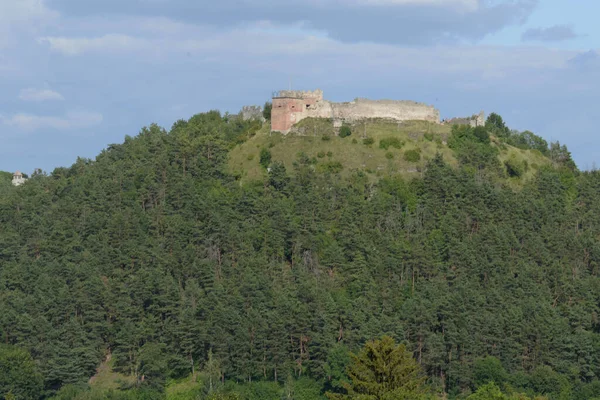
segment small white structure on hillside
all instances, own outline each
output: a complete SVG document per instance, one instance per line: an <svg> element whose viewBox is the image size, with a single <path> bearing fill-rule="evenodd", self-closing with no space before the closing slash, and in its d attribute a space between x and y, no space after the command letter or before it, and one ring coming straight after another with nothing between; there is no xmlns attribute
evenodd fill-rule
<svg viewBox="0 0 600 400"><path fill-rule="evenodd" d="M20 171L16 171L13 175L12 184L15 186L19 186L23 184L28 179L25 179L23 175Z"/></svg>

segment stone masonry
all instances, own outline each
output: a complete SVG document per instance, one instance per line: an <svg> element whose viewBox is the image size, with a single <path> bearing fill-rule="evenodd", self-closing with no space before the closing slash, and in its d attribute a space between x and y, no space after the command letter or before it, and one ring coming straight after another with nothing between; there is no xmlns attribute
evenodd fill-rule
<svg viewBox="0 0 600 400"><path fill-rule="evenodd" d="M440 112L432 106L412 101L380 100L356 99L351 102L335 103L324 100L322 90L313 91L281 91L273 94L273 107L271 117L271 130L287 134L295 124L306 118L330 118L337 127L345 123L354 123L361 120L373 118L387 119L400 122L410 120L423 120L438 123L440 122Z"/></svg>

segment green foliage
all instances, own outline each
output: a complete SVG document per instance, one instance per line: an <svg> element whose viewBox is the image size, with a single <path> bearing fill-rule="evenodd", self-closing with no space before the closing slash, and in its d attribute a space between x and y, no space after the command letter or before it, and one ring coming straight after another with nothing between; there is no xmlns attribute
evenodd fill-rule
<svg viewBox="0 0 600 400"><path fill-rule="evenodd" d="M374 139L372 138L367 138L363 139L363 144L367 146L371 146L374 142Z"/></svg>
<svg viewBox="0 0 600 400"><path fill-rule="evenodd" d="M381 139L379 143L379 148L387 150L391 147L398 149L400 149L404 146L405 142L395 137L389 137L387 138Z"/></svg>
<svg viewBox="0 0 600 400"><path fill-rule="evenodd" d="M391 160L392 159L394 158L394 154L390 152L387 152L385 156L386 158Z"/></svg>
<svg viewBox="0 0 600 400"><path fill-rule="evenodd" d="M476 388L492 382L501 385L508 379L508 375L501 362L498 358L492 356L488 356L484 358L476 360L473 367L474 383Z"/></svg>
<svg viewBox="0 0 600 400"><path fill-rule="evenodd" d="M347 125L342 125L339 130L339 135L341 138L345 138L351 136L352 132L351 127Z"/></svg>
<svg viewBox="0 0 600 400"><path fill-rule="evenodd" d="M576 165L572 158L570 153L565 145L561 146L559 142L551 143L549 152L548 153L549 158L558 166L563 167L569 170L573 171L577 171Z"/></svg>
<svg viewBox="0 0 600 400"><path fill-rule="evenodd" d="M544 155L548 155L549 149L547 141L540 137L529 131L525 131L523 132L511 132L507 140L510 145L523 149L530 149L538 151Z"/></svg>
<svg viewBox="0 0 600 400"><path fill-rule="evenodd" d="M5 398L11 398L17 400L36 399L41 396L43 387L43 378L30 354L25 350L9 345L0 344L0 397Z"/></svg>
<svg viewBox="0 0 600 400"><path fill-rule="evenodd" d="M320 138L324 141L329 141L331 140L331 136L329 135L324 135Z"/></svg>
<svg viewBox="0 0 600 400"><path fill-rule="evenodd" d="M506 137L510 134L510 130L505 124L502 117L496 113L491 113L488 117L485 124L485 129L491 132L495 135L501 137Z"/></svg>
<svg viewBox="0 0 600 400"><path fill-rule="evenodd" d="M457 125L452 127L452 132L448 142L448 146L456 151L457 157L462 165L480 170L486 169L495 171L499 168L498 153L498 149L490 145L490 140L489 136L483 127L479 127L473 128L466 125Z"/></svg>
<svg viewBox="0 0 600 400"><path fill-rule="evenodd" d="M318 165L318 170L323 173L327 173L336 174L340 173L343 169L343 168L342 164L338 161L328 161Z"/></svg>
<svg viewBox="0 0 600 400"><path fill-rule="evenodd" d="M351 355L352 361L348 368L348 374L352 382L345 386L347 394L328 393L329 399L415 399L424 394L424 376L419 366L410 353L403 344L397 345L391 337L385 335L381 340L369 341L357 355Z"/></svg>
<svg viewBox="0 0 600 400"><path fill-rule="evenodd" d="M424 133L423 138L424 136L424 139L430 142L432 142L434 139L434 134L430 132L426 132L428 133Z"/></svg>
<svg viewBox="0 0 600 400"><path fill-rule="evenodd" d="M272 156L271 152L267 149L263 148L262 150L261 148L259 162L262 167L266 169L271 163L272 157Z"/></svg>
<svg viewBox="0 0 600 400"><path fill-rule="evenodd" d="M272 103L270 102L265 102L263 109L263 117L268 121L272 120L271 119L272 107Z"/></svg>
<svg viewBox="0 0 600 400"><path fill-rule="evenodd" d="M350 353L345 345L337 342L330 350L327 357L327 361L324 368L325 377L327 382L326 387L333 392L342 392L345 387L349 384L350 380L346 372L351 360Z"/></svg>
<svg viewBox="0 0 600 400"><path fill-rule="evenodd" d="M404 160L408 161L409 162L417 162L421 160L421 156L420 151L419 149L412 149L404 152Z"/></svg>
<svg viewBox="0 0 600 400"><path fill-rule="evenodd" d="M7 185L11 183L13 174L9 172L1 171L0 172L0 185L4 184Z"/></svg>
<svg viewBox="0 0 600 400"><path fill-rule="evenodd" d="M467 400L507 400L507 398L500 389L493 381L482 386L472 395L467 398Z"/></svg>
<svg viewBox="0 0 600 400"><path fill-rule="evenodd" d="M507 398L518 398L511 388L528 394L545 393L550 399L589 399L599 395L595 383L600 378L599 280L600 172L578 172L569 166L570 155L563 145L553 145L553 164L537 159L542 169L518 190L506 187L493 168L499 146L470 128L450 138L461 164L457 169L449 149L426 164L420 178L406 181L399 174L376 177L363 172L379 164L341 169L345 149L380 157L376 163L385 164L384 151L352 146L338 137L325 144L317 137L302 138L326 151L335 149L335 159L311 157L319 151L311 147L289 150L292 160L275 158L264 164L271 170L243 183L229 173L227 160L254 125L211 111L174 124L169 132L153 124L105 150L94 159L79 159L71 166L40 174L18 190L9 184L0 187L0 336L12 355L13 345L31 352L24 364L38 368L43 378L44 398L105 399L160 398L171 394L172 384L196 375L202 388L201 398L243 398L248 395L315 398L320 393L350 394L344 388L351 384L348 352L358 352L367 340L389 334L406 342L402 360L417 358L431 388L447 399L465 398L484 382L495 380ZM259 146L249 141L251 153L276 151L296 138L265 134ZM115 384L107 386L97 370L105 367L108 354ZM364 365L382 366L369 357L352 375L365 382ZM41 381L28 369L16 377L35 376L22 386ZM506 146L519 161L531 154ZM400 129L395 124L382 138ZM21 365L10 361L9 371Z"/></svg>
<svg viewBox="0 0 600 400"><path fill-rule="evenodd" d="M512 157L504 162L504 163L508 176L512 177L516 177L518 178L523 176L528 169L528 165L526 160L520 161L515 158L516 157Z"/></svg>
<svg viewBox="0 0 600 400"><path fill-rule="evenodd" d="M282 164L284 163L276 162L272 164L270 173L269 174L269 183L274 189L278 191L282 191L286 188L290 181L290 179L287 175L286 167Z"/></svg>
<svg viewBox="0 0 600 400"><path fill-rule="evenodd" d="M317 153L317 155L318 158L324 158L326 154L324 153L326 152L321 152L323 151Z"/></svg>
<svg viewBox="0 0 600 400"><path fill-rule="evenodd" d="M246 383L242 388L242 398L246 400L281 400L281 393L280 386L275 382L259 382Z"/></svg>

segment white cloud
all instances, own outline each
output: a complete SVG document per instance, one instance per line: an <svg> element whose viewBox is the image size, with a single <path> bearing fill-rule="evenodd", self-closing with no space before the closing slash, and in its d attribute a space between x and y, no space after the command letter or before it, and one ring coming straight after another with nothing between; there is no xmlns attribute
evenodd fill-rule
<svg viewBox="0 0 600 400"><path fill-rule="evenodd" d="M37 20L47 20L56 17L58 14L54 11L48 8L43 0L0 0L0 21L7 23L17 24L28 21Z"/></svg>
<svg viewBox="0 0 600 400"><path fill-rule="evenodd" d="M88 52L101 51L105 52L124 51L139 49L147 46L147 40L122 34L108 34L98 37L91 38L81 37L77 38L69 37L44 37L39 39L39 43L47 43L50 47L53 50L70 56Z"/></svg>
<svg viewBox="0 0 600 400"><path fill-rule="evenodd" d="M418 6L439 7L452 8L467 11L476 11L480 5L478 0L351 0L355 3L363 5L382 6Z"/></svg>
<svg viewBox="0 0 600 400"><path fill-rule="evenodd" d="M65 99L61 94L55 91L48 89L40 89L29 88L21 90L19 97L20 100L27 101L41 102L44 101L57 100L61 101Z"/></svg>
<svg viewBox="0 0 600 400"><path fill-rule="evenodd" d="M9 117L0 116L0 120L5 125L13 127L23 131L30 132L42 129L69 130L85 128L100 124L103 120L103 116L98 113L77 111L79 112L69 112L64 116L60 117L54 116L42 116L24 113L19 113Z"/></svg>
<svg viewBox="0 0 600 400"><path fill-rule="evenodd" d="M21 33L34 34L57 18L59 14L47 7L44 0L0 0L0 48L12 43L16 34Z"/></svg>

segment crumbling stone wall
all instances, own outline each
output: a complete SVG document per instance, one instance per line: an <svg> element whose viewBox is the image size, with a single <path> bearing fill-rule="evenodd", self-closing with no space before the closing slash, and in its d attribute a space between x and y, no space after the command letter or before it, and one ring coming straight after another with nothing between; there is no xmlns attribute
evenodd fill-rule
<svg viewBox="0 0 600 400"><path fill-rule="evenodd" d="M253 105L251 106L244 106L241 111L240 114L243 120L247 121L248 120L252 120L256 119L257 120L264 121L263 110L261 106Z"/></svg>
<svg viewBox="0 0 600 400"><path fill-rule="evenodd" d="M438 123L440 122L440 112L432 106L412 101L379 100L357 99L352 102L346 103L331 103L333 120L339 124L344 122L353 123L364 119L371 118L388 119L396 121L419 120L423 120Z"/></svg>
<svg viewBox="0 0 600 400"><path fill-rule="evenodd" d="M423 120L440 123L440 112L432 106L412 101L379 100L357 99L351 102L341 103L335 103L324 100L322 90L314 91L281 91L274 94L273 99L273 108L271 117L272 131L277 131L287 134L295 124L306 118L331 118L336 126L340 126L344 123L354 123L361 120L375 118L389 119L394 121Z"/></svg>
<svg viewBox="0 0 600 400"><path fill-rule="evenodd" d="M455 125L468 125L472 127L485 126L485 114L483 110L478 114L472 115L471 117L461 118L451 118L453 119L443 121L444 124Z"/></svg>

